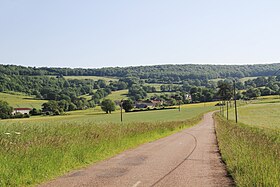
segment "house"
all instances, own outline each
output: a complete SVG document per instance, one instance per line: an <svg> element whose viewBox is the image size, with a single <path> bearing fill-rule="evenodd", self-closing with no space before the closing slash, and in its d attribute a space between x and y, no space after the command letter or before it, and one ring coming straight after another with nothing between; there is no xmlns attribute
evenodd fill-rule
<svg viewBox="0 0 280 187"><path fill-rule="evenodd" d="M135 108L141 109L142 108L153 108L154 106L155 105L151 102L146 102L148 101L144 102L138 102L135 104Z"/></svg>
<svg viewBox="0 0 280 187"><path fill-rule="evenodd" d="M13 115L17 113L25 114L29 114L29 112L33 109L29 108L14 108L14 111L12 113Z"/></svg>
<svg viewBox="0 0 280 187"><path fill-rule="evenodd" d="M135 103L135 108L139 108L137 109L144 108L151 108L149 109L161 106L163 104L162 101L158 100L152 100L150 101L144 101Z"/></svg>

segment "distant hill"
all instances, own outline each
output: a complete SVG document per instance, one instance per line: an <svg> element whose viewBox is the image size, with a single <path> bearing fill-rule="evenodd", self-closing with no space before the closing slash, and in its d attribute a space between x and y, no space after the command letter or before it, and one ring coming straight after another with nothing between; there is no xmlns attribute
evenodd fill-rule
<svg viewBox="0 0 280 187"><path fill-rule="evenodd" d="M122 77L128 77L132 76L142 78L140 79L145 79L158 80L149 82L159 82L159 80L164 80L178 81L186 79L201 79L199 80L222 78L236 77L237 78L247 77L266 76L270 76L274 74L280 67L280 63L275 63L273 64L267 64L245 65L199 65L195 64L173 65L163 65L147 66L125 67L113 67L94 69L72 68L51 68L43 67L39 68L33 67L28 67L12 65L0 65L0 73L10 75L52 75L75 76L99 76Z"/></svg>

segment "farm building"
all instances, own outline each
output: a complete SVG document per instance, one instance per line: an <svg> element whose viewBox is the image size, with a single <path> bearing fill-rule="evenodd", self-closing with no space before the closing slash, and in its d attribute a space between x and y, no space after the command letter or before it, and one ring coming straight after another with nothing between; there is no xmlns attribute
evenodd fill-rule
<svg viewBox="0 0 280 187"><path fill-rule="evenodd" d="M29 114L29 112L33 109L29 108L14 108L14 111L12 113L13 115L17 113L25 114Z"/></svg>
<svg viewBox="0 0 280 187"><path fill-rule="evenodd" d="M151 108L158 107L162 105L162 101L156 100L150 100L152 101L147 101L139 102L135 103L135 108Z"/></svg>

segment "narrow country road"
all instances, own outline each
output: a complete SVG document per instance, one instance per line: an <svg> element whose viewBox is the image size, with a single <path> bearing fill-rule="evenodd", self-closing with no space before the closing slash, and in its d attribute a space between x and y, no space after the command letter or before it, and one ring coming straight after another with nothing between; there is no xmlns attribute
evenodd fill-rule
<svg viewBox="0 0 280 187"><path fill-rule="evenodd" d="M214 122L212 117L213 111L204 115L203 119L198 125L180 132L153 142L144 144L134 149L126 151L110 159L103 161L84 169L76 171L52 181L41 185L43 187L76 187L81 186L85 187L106 186L128 187L153 186L170 186L174 187L180 186L184 187L189 186L216 186L233 186L232 180L225 175L227 175L224 164L221 161L217 145L214 126Z"/></svg>

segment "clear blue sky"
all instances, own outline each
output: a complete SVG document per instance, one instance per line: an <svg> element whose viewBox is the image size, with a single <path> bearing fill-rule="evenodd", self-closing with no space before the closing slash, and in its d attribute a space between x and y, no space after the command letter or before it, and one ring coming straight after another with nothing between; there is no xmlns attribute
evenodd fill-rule
<svg viewBox="0 0 280 187"><path fill-rule="evenodd" d="M210 64L244 64L274 62L280 62L280 0L274 0L110 0L23 0L0 0L0 64L16 64L32 66L81 67L127 66L161 64L203 63Z"/></svg>

